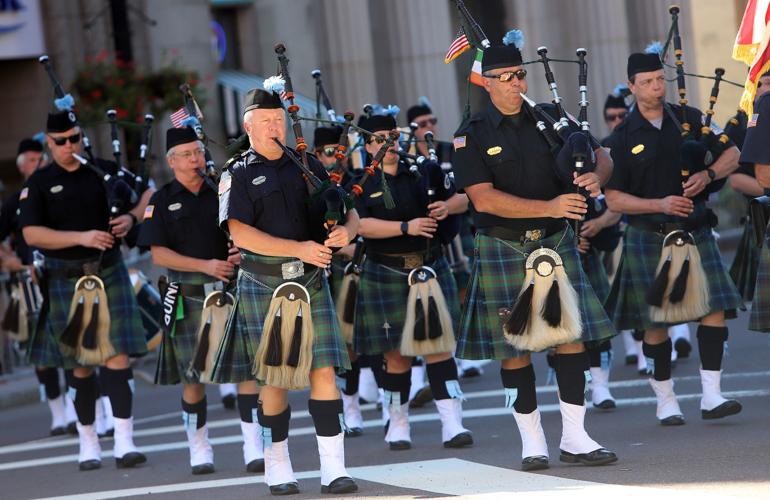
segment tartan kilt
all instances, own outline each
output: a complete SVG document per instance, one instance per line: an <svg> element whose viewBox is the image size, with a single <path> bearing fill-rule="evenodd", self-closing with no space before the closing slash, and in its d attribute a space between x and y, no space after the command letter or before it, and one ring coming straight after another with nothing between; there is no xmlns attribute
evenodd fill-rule
<svg viewBox="0 0 770 500"><path fill-rule="evenodd" d="M494 359L499 360L517 357L528 353L516 349L505 341L502 330L502 320L498 314L499 308L510 308L515 302L523 284L525 273L525 257L508 246L513 246L527 254L541 247L555 248L564 233L560 232L542 240L521 245L517 242L496 239L480 234L476 234L476 253L463 311L458 339L457 356L462 359ZM580 264L579 255L575 246L572 230L568 228L558 252L563 261L565 270L577 294L583 327L582 342L598 342L612 337L617 334Z"/></svg>
<svg viewBox="0 0 770 500"><path fill-rule="evenodd" d="M126 268L123 261L119 260L116 264L100 271L98 275L104 283L110 315L110 329L109 338L117 354L126 354L132 356L141 356L147 353L145 333L134 291ZM48 279L49 314L48 320L56 341L67 326L71 303L78 277L65 279L55 278ZM47 269L68 269L80 265L87 261L71 261L46 257ZM77 366L74 358L63 356L65 367Z"/></svg>
<svg viewBox="0 0 770 500"><path fill-rule="evenodd" d="M610 292L610 284L602 259L601 253L591 246L587 254L580 254L583 269L597 297L602 304L605 302Z"/></svg>
<svg viewBox="0 0 770 500"><path fill-rule="evenodd" d="M660 257L664 236L658 233L641 230L629 225L624 234L623 257L609 297L605 304L618 330L665 328L672 325L653 322L650 317L649 306L646 302L645 295L655 278L655 274ZM710 312L724 311L727 317L743 304L742 300L722 261L716 241L709 227L692 232L698 250L709 286L710 302Z"/></svg>
<svg viewBox="0 0 770 500"><path fill-rule="evenodd" d="M335 303L339 294L344 276L344 272L345 268L350 261L350 260L346 257L337 254L332 256L332 263L330 269L331 271L328 277L331 296L332 296Z"/></svg>
<svg viewBox="0 0 770 500"><path fill-rule="evenodd" d="M50 322L46 320L40 327L39 332L37 322L30 325L30 337L26 346L26 357L29 364L42 367L60 367L69 369L75 367L76 363L71 358L66 364L59 349L58 345L51 329Z"/></svg>
<svg viewBox="0 0 770 500"><path fill-rule="evenodd" d="M761 249L756 277L756 284L749 317L748 329L754 331L763 333L770 332L770 248L767 240L768 232L765 233L765 241Z"/></svg>
<svg viewBox="0 0 770 500"><path fill-rule="evenodd" d="M760 250L756 245L756 238L749 218L745 216L743 233L736 250L735 258L730 268L729 273L744 301L751 302L754 294L759 263Z"/></svg>
<svg viewBox="0 0 770 500"><path fill-rule="evenodd" d="M184 318L175 321L173 338L164 329L162 333L163 337L158 356L154 383L162 385L174 385L179 383L190 384L196 384L201 383L197 375L191 377L186 374L193 358L197 341L197 333L199 329L204 297L182 297L183 303Z"/></svg>
<svg viewBox="0 0 770 500"><path fill-rule="evenodd" d="M307 288L310 294L314 332L312 369L327 367L335 367L339 373L351 369L346 346L340 332L327 280L324 277L321 269L292 280L285 280L280 277L261 275L254 275L240 269L238 276L236 303L216 355L212 378L213 383L237 383L255 379L253 372L253 365L273 291L282 284L288 281L300 283ZM288 262L286 258L242 254L242 259L249 259L268 264Z"/></svg>
<svg viewBox="0 0 770 500"><path fill-rule="evenodd" d="M367 259L364 262L360 280L355 313L353 349L357 353L367 355L376 355L399 349L406 316L407 302L410 287L407 281L409 270L395 270ZM438 281L444 295L456 333L460 309L456 284L447 260L442 255L430 267L436 272Z"/></svg>

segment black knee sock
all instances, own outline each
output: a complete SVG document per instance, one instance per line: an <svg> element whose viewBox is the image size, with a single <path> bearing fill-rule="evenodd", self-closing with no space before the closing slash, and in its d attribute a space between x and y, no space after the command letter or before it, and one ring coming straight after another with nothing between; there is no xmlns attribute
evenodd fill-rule
<svg viewBox="0 0 770 500"><path fill-rule="evenodd" d="M533 365L531 364L524 367L516 369L501 369L500 373L502 384L505 389L515 389L516 393L513 407L517 413L524 414L532 413L537 407L535 376Z"/></svg>
<svg viewBox="0 0 770 500"><path fill-rule="evenodd" d="M342 432L341 421L341 416L343 413L343 403L341 399L331 400L320 400L310 399L308 403L309 412L313 420L317 435L329 437L336 436Z"/></svg>
<svg viewBox="0 0 770 500"><path fill-rule="evenodd" d="M663 343L657 344L649 344L646 342L643 343L643 353L645 357L653 360L653 376L656 381L664 381L671 378L671 365L672 343L669 337Z"/></svg>
<svg viewBox="0 0 770 500"><path fill-rule="evenodd" d="M95 405L98 395L96 379L96 374L92 374L88 377L84 378L72 377L71 384L71 388L75 390L74 405L77 414L78 420L82 425L93 425L95 418Z"/></svg>
<svg viewBox="0 0 770 500"><path fill-rule="evenodd" d="M72 369L65 369L64 372L65 385L65 389L69 389L68 388L73 386L72 382L74 378L74 374Z"/></svg>
<svg viewBox="0 0 770 500"><path fill-rule="evenodd" d="M373 373L377 385L380 389L384 388L383 383L383 375L385 371L383 367L384 359L382 355L369 355L371 356L366 356L368 360L368 363Z"/></svg>
<svg viewBox="0 0 770 500"><path fill-rule="evenodd" d="M202 400L196 403L189 403L182 399L181 401L183 413L184 412L188 414L196 415L196 429L199 429L205 426L207 419L207 401L205 395Z"/></svg>
<svg viewBox="0 0 770 500"><path fill-rule="evenodd" d="M633 337L635 341L643 341L644 339L644 332L645 331L636 329L632 331L632 337Z"/></svg>
<svg viewBox="0 0 770 500"><path fill-rule="evenodd" d="M58 370L57 368L50 367L46 368L35 369L35 373L40 384L44 388L47 400L52 400L57 398L61 395L61 391Z"/></svg>
<svg viewBox="0 0 770 500"><path fill-rule="evenodd" d="M131 368L116 370L101 366L100 371L101 385L104 392L110 399L113 415L116 418L129 419L132 414L132 405L133 393L131 385L133 380L133 373Z"/></svg>
<svg viewBox="0 0 770 500"><path fill-rule="evenodd" d="M272 443L282 442L288 438L289 426L291 413L291 409L289 405L281 414L268 416L263 413L261 404L257 412L259 424L263 427L263 437L269 438Z"/></svg>
<svg viewBox="0 0 770 500"><path fill-rule="evenodd" d="M587 352L573 354L557 354L556 367L556 376L559 389L560 398L563 402L580 406L583 406L585 401L585 371L589 369L590 364Z"/></svg>
<svg viewBox="0 0 770 500"><path fill-rule="evenodd" d="M110 375L105 375L106 367L100 367L98 371L97 386L98 393L100 397L105 397L103 396L109 397L109 393L107 391L106 386L110 383L105 377L109 378Z"/></svg>
<svg viewBox="0 0 770 500"><path fill-rule="evenodd" d="M237 394L237 404L240 415L242 421L248 423L253 423L255 412L259 405L258 401L259 397L257 394Z"/></svg>
<svg viewBox="0 0 770 500"><path fill-rule="evenodd" d="M457 366L454 357L440 362L427 364L426 368L428 380L435 400L449 399L453 397L460 397L460 392L458 379ZM448 385L454 386L451 395Z"/></svg>
<svg viewBox="0 0 770 500"><path fill-rule="evenodd" d="M406 404L409 400L409 395L411 387L411 370L400 374L382 372L383 390L400 394L400 405Z"/></svg>
<svg viewBox="0 0 770 500"><path fill-rule="evenodd" d="M604 357L608 363L611 356L611 342L608 339L590 347L587 346L586 351L588 354L590 362L590 367L594 368L598 368L602 367L602 358Z"/></svg>
<svg viewBox="0 0 770 500"><path fill-rule="evenodd" d="M358 360L351 362L351 369L344 374L343 378L345 381L345 386L343 391L345 395L352 396L358 392L359 388L360 370L360 366Z"/></svg>
<svg viewBox="0 0 770 500"><path fill-rule="evenodd" d="M724 343L728 338L728 327L719 327L700 325L697 330L698 345L702 370L718 371L721 370L724 348Z"/></svg>

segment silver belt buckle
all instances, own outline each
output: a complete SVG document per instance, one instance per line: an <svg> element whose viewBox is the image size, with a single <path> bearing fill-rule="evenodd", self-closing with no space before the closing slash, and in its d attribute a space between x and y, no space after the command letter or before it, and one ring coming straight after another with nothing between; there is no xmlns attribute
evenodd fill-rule
<svg viewBox="0 0 770 500"><path fill-rule="evenodd" d="M419 267L423 265L424 259L422 255L416 254L404 255L404 269L414 269Z"/></svg>
<svg viewBox="0 0 770 500"><path fill-rule="evenodd" d="M299 260L295 261L287 262L281 265L282 274L282 278L286 280L298 278L304 276L304 263Z"/></svg>

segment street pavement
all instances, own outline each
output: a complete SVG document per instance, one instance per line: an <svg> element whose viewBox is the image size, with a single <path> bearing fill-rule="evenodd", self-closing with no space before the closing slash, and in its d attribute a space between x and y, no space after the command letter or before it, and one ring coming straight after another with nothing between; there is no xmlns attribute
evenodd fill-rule
<svg viewBox="0 0 770 500"><path fill-rule="evenodd" d="M497 363L487 363L481 377L461 380L465 396L465 425L474 433L475 445L469 449L449 450L442 448L439 418L432 403L411 412L413 449L391 453L384 442L380 413L373 404L364 405L365 435L346 441L346 458L349 472L357 479L360 489L355 498L414 498L456 496L479 498L549 498L592 499L624 496L628 498L770 498L770 432L767 424L770 413L770 352L767 335L746 332L747 313L741 313L738 319L730 322L731 333L722 386L726 396L738 398L744 405L743 413L720 421L704 421L700 419L697 347L689 359L679 360L674 371L676 389L687 420L686 426L663 428L656 421L654 396L645 377L638 375L634 366L624 366L622 340L614 340L615 354L611 387L619 407L614 411L588 410L587 427L593 438L619 455L618 463L600 468L562 464L558 461L561 424L555 385L547 385L547 368L543 355L536 356L538 398L551 457L551 468L538 473L520 472L520 442L510 410L505 408ZM83 499L140 497L151 494L159 498L210 499L268 498L262 475L246 473L242 459L238 412L222 408L216 388L208 390L210 435L214 444L216 473L208 476L191 476L186 440L181 421L180 388L151 385L155 359L147 358L135 366L137 380L135 397L136 443L148 456L147 464L132 470L117 470L111 455L112 439L102 438L103 469L92 472L77 472L77 438L48 436L49 412L42 402L0 410L0 496L3 500L58 497ZM293 498L320 498L319 464L312 421L307 412L307 391L291 395L293 412L290 448L302 495Z"/></svg>

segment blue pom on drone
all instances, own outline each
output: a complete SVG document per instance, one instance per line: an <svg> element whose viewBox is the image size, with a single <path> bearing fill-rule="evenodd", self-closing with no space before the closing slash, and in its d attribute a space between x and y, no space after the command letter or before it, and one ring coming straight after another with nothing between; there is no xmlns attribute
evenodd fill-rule
<svg viewBox="0 0 770 500"><path fill-rule="evenodd" d="M624 95L628 93L629 89L627 85L622 83L620 83L614 87L612 91L612 95L616 97L624 97Z"/></svg>
<svg viewBox="0 0 770 500"><path fill-rule="evenodd" d="M382 114L387 116L391 116L394 118L396 118L400 111L400 108L396 105L389 105L388 107L384 109Z"/></svg>
<svg viewBox="0 0 770 500"><path fill-rule="evenodd" d="M45 133L43 132L39 132L31 137L33 138L32 139L36 141L42 143L40 144L45 144Z"/></svg>
<svg viewBox="0 0 770 500"><path fill-rule="evenodd" d="M522 30L515 29L506 33L502 40L504 45L513 45L520 50L524 47L524 36Z"/></svg>
<svg viewBox="0 0 770 500"><path fill-rule="evenodd" d="M263 87L266 91L271 92L280 93L284 91L285 87L285 80L280 76L272 76L264 80Z"/></svg>
<svg viewBox="0 0 770 500"><path fill-rule="evenodd" d="M186 127L195 128L200 125L200 123L197 117L191 116L186 117L181 123L183 127L186 126Z"/></svg>
<svg viewBox="0 0 770 500"><path fill-rule="evenodd" d="M659 41L655 40L657 41L653 41L646 47L644 52L647 54L656 54L661 55L663 51L663 44Z"/></svg>
<svg viewBox="0 0 770 500"><path fill-rule="evenodd" d="M418 104L432 109L432 106L429 100L426 96L420 96L418 100Z"/></svg>
<svg viewBox="0 0 770 500"><path fill-rule="evenodd" d="M59 111L71 111L74 106L74 99L71 94L67 94L62 97L54 100L54 104Z"/></svg>

